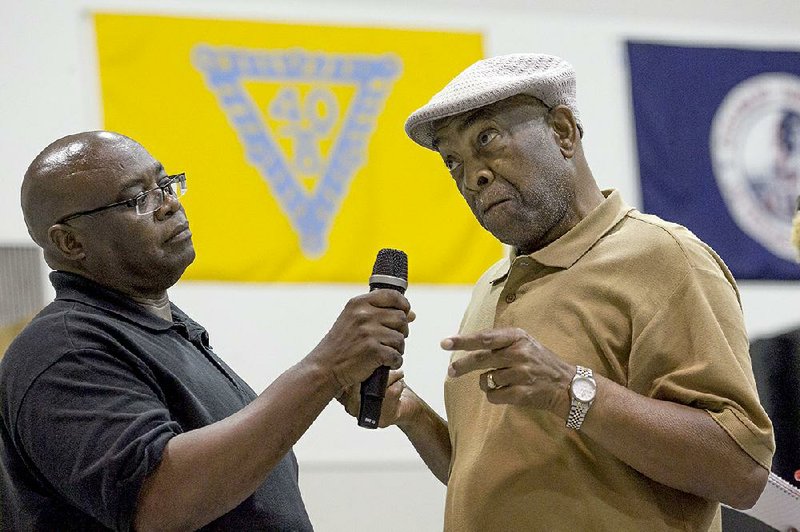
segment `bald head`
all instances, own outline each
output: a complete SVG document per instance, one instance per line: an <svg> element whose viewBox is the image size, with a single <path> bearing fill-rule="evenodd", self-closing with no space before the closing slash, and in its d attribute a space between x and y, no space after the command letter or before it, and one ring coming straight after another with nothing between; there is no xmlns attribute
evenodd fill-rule
<svg viewBox="0 0 800 532"><path fill-rule="evenodd" d="M24 177L21 193L22 210L30 235L43 250L45 259L51 268L76 273L120 292L143 297L158 297L177 281L195 257L185 212L175 193L167 191L159 185L168 177L164 168L143 146L126 136L106 131L91 131L64 137L47 146L31 163ZM141 214L127 201L154 192L160 193L157 210Z"/></svg>
<svg viewBox="0 0 800 532"><path fill-rule="evenodd" d="M29 232L34 241L46 250L48 238L48 229L59 219L74 212L95 207L93 203L93 189L114 178L131 166L138 157L149 156L143 147L127 136L105 131L92 131L66 136L50 144L33 160L25 174L21 191L21 202L24 218Z"/></svg>

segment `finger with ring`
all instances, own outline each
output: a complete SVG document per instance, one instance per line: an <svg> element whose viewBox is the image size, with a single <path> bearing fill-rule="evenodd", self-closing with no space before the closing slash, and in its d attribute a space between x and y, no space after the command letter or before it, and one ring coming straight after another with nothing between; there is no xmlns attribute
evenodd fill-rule
<svg viewBox="0 0 800 532"><path fill-rule="evenodd" d="M487 386L490 390L494 390L501 387L495 383L493 376L493 372L488 372L487 375Z"/></svg>

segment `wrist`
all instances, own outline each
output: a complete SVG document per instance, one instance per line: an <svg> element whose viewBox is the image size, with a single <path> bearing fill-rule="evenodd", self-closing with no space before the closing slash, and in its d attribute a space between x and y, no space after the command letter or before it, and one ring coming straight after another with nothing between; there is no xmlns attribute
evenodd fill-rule
<svg viewBox="0 0 800 532"><path fill-rule="evenodd" d="M332 399L340 396L346 387L339 380L333 370L313 359L306 358L298 363L296 366L304 376L305 381L308 389L316 390Z"/></svg>
<svg viewBox="0 0 800 532"><path fill-rule="evenodd" d="M566 420L566 427L575 430L580 430L584 420L594 402L597 391L597 383L590 368L584 367L580 365L576 367L576 372L570 383L570 410Z"/></svg>
<svg viewBox="0 0 800 532"><path fill-rule="evenodd" d="M404 394L403 401L408 400L405 406L400 410L400 414L395 421L395 425L403 432L407 435L411 433L419 426L421 418L425 415L426 405L408 385L404 384Z"/></svg>
<svg viewBox="0 0 800 532"><path fill-rule="evenodd" d="M576 366L565 364L556 381L552 394L549 410L560 418L565 420L568 415L570 410L571 404L570 387L576 372Z"/></svg>

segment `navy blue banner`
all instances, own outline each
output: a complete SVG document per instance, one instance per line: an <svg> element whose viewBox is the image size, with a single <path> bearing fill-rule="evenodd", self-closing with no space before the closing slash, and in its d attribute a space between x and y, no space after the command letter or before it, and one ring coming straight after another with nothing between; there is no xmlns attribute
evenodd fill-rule
<svg viewBox="0 0 800 532"><path fill-rule="evenodd" d="M800 279L800 265L796 262L797 252L790 243L791 224L800 187L800 52L691 47L627 42L631 86L644 211L686 226L717 251L738 279Z"/></svg>

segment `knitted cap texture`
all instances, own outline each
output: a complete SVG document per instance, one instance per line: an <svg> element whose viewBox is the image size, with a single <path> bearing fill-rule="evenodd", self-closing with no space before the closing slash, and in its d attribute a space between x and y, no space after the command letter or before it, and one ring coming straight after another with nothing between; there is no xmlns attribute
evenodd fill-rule
<svg viewBox="0 0 800 532"><path fill-rule="evenodd" d="M538 99L550 108L563 104L572 110L581 133L583 129L577 108L575 71L571 64L559 57L543 54L519 53L493 57L478 61L460 73L452 80L425 105L410 115L405 124L405 131L412 140L424 147L433 150L433 122L442 118L456 115L482 107L519 94L528 94Z"/></svg>

